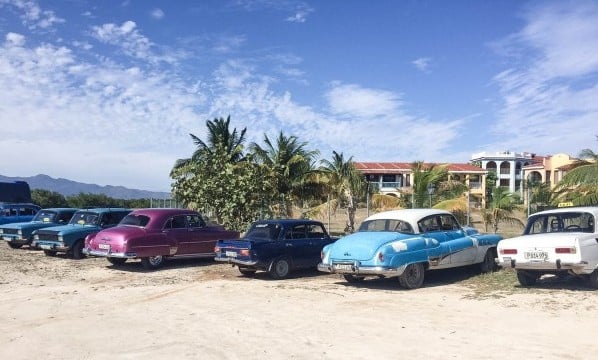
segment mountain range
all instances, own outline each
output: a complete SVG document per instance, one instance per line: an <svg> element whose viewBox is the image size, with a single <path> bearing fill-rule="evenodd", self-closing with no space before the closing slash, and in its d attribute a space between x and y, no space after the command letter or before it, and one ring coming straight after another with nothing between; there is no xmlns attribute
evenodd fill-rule
<svg viewBox="0 0 598 360"><path fill-rule="evenodd" d="M0 175L0 182L24 181L28 183L31 189L42 189L56 192L66 196L76 195L82 193L103 194L109 197L119 199L140 199L144 198L163 199L168 199L172 197L169 192L159 192L127 188L122 186L114 186L110 185L102 186L95 184L90 184L78 182L62 178L53 178L47 175L40 174L29 177L9 177Z"/></svg>

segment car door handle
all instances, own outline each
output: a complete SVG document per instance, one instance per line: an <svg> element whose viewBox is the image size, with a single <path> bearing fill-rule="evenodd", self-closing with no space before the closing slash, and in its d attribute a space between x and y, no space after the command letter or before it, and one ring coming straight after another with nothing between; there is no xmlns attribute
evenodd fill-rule
<svg viewBox="0 0 598 360"><path fill-rule="evenodd" d="M285 244L286 247L293 247L293 244L289 243Z"/></svg>

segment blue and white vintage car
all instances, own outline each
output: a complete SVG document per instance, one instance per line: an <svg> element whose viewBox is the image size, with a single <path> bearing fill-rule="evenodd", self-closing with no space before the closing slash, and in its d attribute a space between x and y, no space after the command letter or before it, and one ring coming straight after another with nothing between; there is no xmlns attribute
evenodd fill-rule
<svg viewBox="0 0 598 360"><path fill-rule="evenodd" d="M384 277L398 277L400 285L408 289L422 287L425 271L479 264L483 273L495 270L496 245L503 237L492 234L481 234L475 229L461 227L453 215L447 211L431 209L406 209L378 213L365 219L357 232L343 237L322 249L322 261L318 266L319 271L342 274L348 282L355 282L371 276Z"/></svg>
<svg viewBox="0 0 598 360"><path fill-rule="evenodd" d="M523 236L506 239L499 242L498 249L498 264L506 268L513 268L517 273L517 278L522 286L533 286L543 274L551 274L559 276L571 275L588 279L590 287L598 288L598 230L596 226L596 221L598 217L598 206L561 208L539 212L531 215L528 219Z"/></svg>

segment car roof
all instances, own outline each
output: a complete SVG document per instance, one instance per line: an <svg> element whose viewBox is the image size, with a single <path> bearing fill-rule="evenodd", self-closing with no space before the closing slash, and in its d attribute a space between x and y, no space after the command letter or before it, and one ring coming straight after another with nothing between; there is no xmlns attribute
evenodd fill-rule
<svg viewBox="0 0 598 360"><path fill-rule="evenodd" d="M322 222L314 220L306 219L264 219L262 220L258 220L254 222L257 223L270 223L287 225L298 224L322 224Z"/></svg>
<svg viewBox="0 0 598 360"><path fill-rule="evenodd" d="M160 215L169 216L175 215L194 214L198 214L198 212L193 210L188 209L174 208L144 208L142 209L136 209L131 212L132 215L139 215L156 216Z"/></svg>
<svg viewBox="0 0 598 360"><path fill-rule="evenodd" d="M57 212L66 211L77 211L81 209L75 208L44 208L39 211L53 211Z"/></svg>
<svg viewBox="0 0 598 360"><path fill-rule="evenodd" d="M561 213L580 212L586 212L591 213L596 217L598 217L598 206L581 206L577 207L565 207L552 209L550 210L546 210L529 215L531 216L535 216L547 214Z"/></svg>
<svg viewBox="0 0 598 360"><path fill-rule="evenodd" d="M382 212L367 217L364 221L380 219L392 219L403 220L407 221L411 223L415 223L421 219L428 216L432 215L443 214L451 214L449 211L436 209L402 209L398 210L394 210Z"/></svg>
<svg viewBox="0 0 598 360"><path fill-rule="evenodd" d="M82 208L77 210L77 211L81 211L97 213L113 212L122 211L130 212L131 210L132 209L118 208Z"/></svg>

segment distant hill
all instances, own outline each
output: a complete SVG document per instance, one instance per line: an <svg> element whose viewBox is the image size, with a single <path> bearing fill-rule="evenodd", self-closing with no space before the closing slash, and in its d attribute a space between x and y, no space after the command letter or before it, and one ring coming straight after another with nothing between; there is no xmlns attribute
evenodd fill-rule
<svg viewBox="0 0 598 360"><path fill-rule="evenodd" d="M158 192L135 189L131 189L121 186L111 186L113 185L102 186L95 184L82 183L66 179L60 178L56 179L44 174L40 174L32 177L9 177L0 175L0 182L26 181L32 190L37 189L42 189L57 192L65 196L75 195L82 193L103 194L110 197L120 199L139 199L143 198L164 199L168 199L171 197L169 192Z"/></svg>

